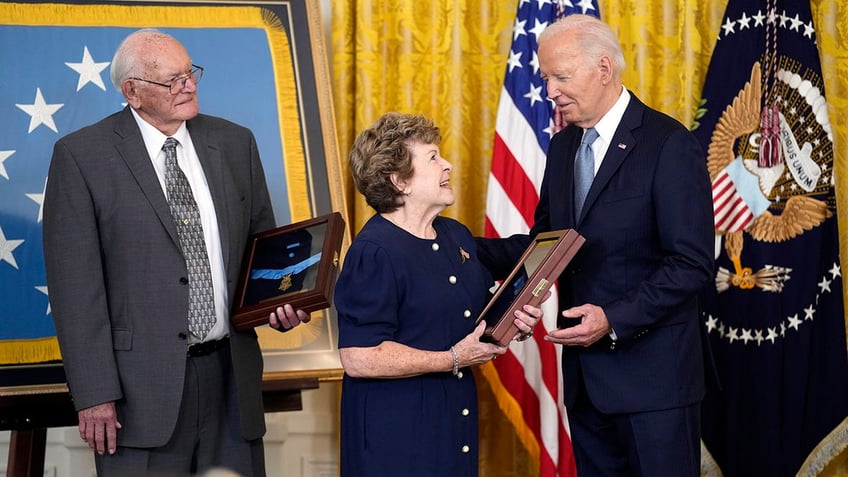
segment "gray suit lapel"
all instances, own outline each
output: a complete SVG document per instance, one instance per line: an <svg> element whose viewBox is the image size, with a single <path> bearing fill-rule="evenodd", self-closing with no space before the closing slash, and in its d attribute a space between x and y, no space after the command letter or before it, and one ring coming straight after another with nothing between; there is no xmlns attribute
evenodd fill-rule
<svg viewBox="0 0 848 477"><path fill-rule="evenodd" d="M116 144L116 149L127 165L133 176L175 244L180 245L176 229L165 195L149 157L137 124L128 106L119 116L115 129L116 134L123 139Z"/></svg>
<svg viewBox="0 0 848 477"><path fill-rule="evenodd" d="M230 251L228 246L229 242L229 221L226 197L225 170L223 154L218 142L218 138L208 134L208 130L202 127L202 118L199 117L188 121L187 126L198 157L203 169L212 198L217 218L224 264L228 263Z"/></svg>

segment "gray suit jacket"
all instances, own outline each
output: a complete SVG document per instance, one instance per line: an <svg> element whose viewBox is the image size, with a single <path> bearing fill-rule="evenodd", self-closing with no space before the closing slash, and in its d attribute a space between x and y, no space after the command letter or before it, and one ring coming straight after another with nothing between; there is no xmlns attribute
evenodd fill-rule
<svg viewBox="0 0 848 477"><path fill-rule="evenodd" d="M118 420L124 425L118 436L118 445L145 447L164 445L172 433L180 406L186 365L188 291L187 272L169 207L131 112L128 108L67 136L55 143L44 203L44 249L51 306L70 390L78 410L109 401L117 401ZM274 227L274 218L254 135L247 129L219 118L200 115L186 123L210 187L218 220L229 295L233 297L248 235ZM255 331L231 332L231 353L238 393L242 436L247 439L260 438L265 432L261 388L262 358Z"/></svg>

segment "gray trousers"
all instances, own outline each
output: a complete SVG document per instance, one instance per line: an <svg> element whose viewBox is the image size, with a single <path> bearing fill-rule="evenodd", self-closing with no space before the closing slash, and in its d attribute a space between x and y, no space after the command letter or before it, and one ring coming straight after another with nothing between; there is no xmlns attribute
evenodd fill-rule
<svg viewBox="0 0 848 477"><path fill-rule="evenodd" d="M240 435L238 408L229 345L204 356L187 358L186 375L180 412L173 435L164 446L156 448L132 448L119 446L115 454L94 455L98 477L186 477L214 470L228 470L238 477L265 477L264 449L262 439L247 441ZM155 423L156 416L150 416Z"/></svg>

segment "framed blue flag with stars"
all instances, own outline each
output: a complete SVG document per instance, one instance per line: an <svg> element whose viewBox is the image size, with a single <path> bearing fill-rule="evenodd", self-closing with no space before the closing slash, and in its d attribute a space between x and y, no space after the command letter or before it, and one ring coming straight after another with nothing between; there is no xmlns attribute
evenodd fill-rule
<svg viewBox="0 0 848 477"><path fill-rule="evenodd" d="M151 26L175 36L191 53L193 62L206 68L198 92L201 112L222 117L250 128L256 137L278 224L285 224L344 209L326 65L320 34L315 34L319 21L314 0L278 0L257 5L247 2L200 2L189 5L166 4L0 3L0 70L5 71L0 83L0 230L0 367L61 361L46 286L41 237L42 203L53 144L61 137L125 107L124 99L108 78L112 56L119 43L132 31ZM327 329L302 331L325 336L326 347L331 348L332 333ZM1 372L0 386L9 384Z"/></svg>

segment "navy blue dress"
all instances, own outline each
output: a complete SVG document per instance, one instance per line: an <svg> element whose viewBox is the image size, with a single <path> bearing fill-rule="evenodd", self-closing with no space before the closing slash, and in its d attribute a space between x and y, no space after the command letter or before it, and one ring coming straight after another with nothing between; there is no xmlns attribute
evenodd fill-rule
<svg viewBox="0 0 848 477"><path fill-rule="evenodd" d="M437 217L433 223L438 237L432 241L415 237L379 215L374 215L360 232L348 250L343 268L336 284L334 302L338 312L339 328L339 347L372 347L389 340L424 350L445 351L475 329L475 320L485 305L493 279L478 259L474 239L466 227L451 218ZM341 401L341 477L399 476L403 477L474 476L478 475L478 420L476 387L470 369L462 369L458 376L445 372L395 379L367 379L344 376Z"/></svg>

